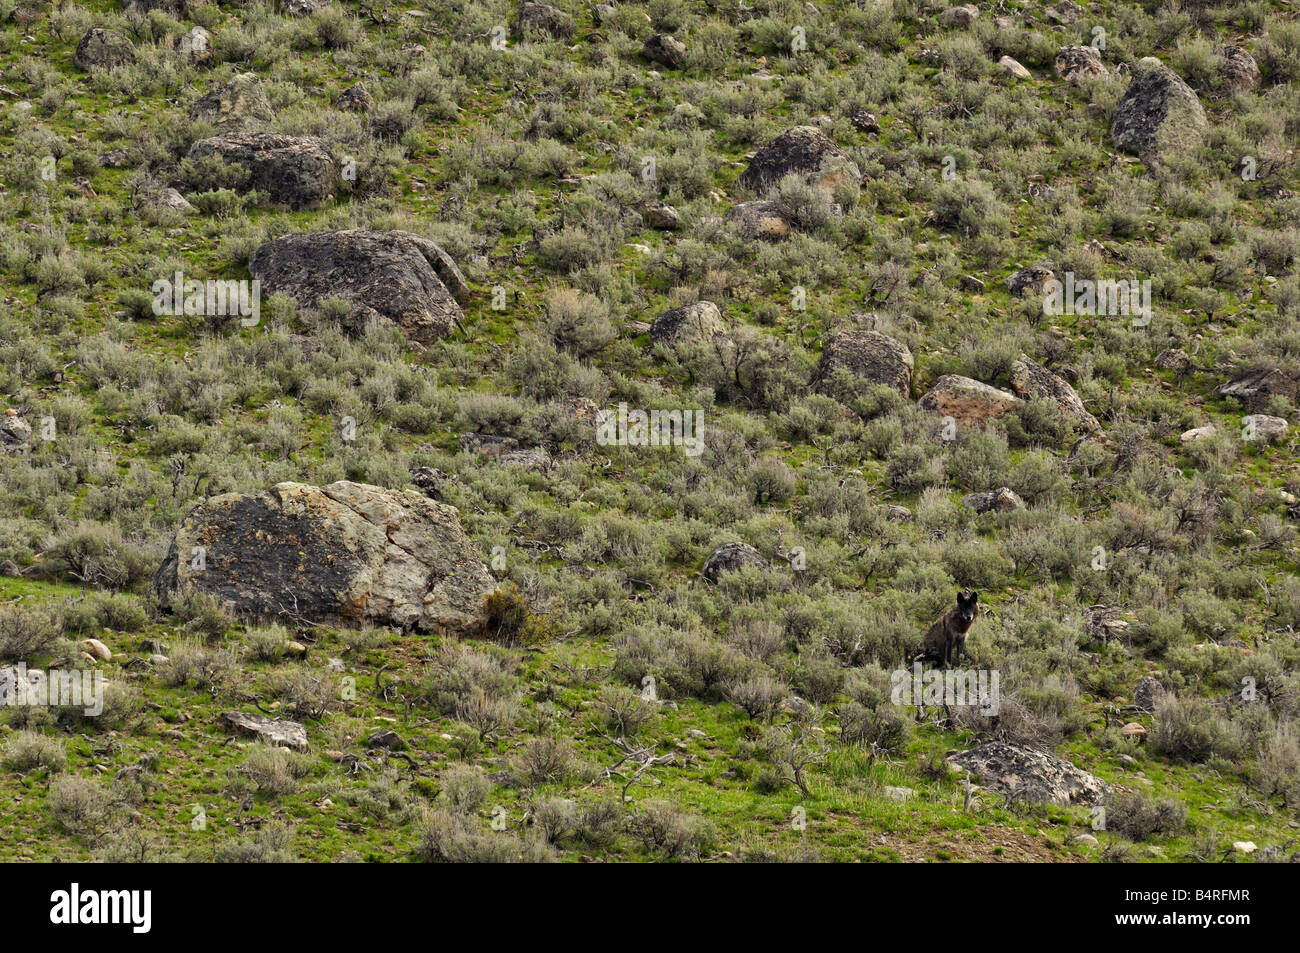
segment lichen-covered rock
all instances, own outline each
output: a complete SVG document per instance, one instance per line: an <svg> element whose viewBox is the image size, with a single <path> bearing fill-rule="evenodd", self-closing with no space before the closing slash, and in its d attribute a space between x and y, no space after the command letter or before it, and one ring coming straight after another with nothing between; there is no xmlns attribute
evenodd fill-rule
<svg viewBox="0 0 1300 953"><path fill-rule="evenodd" d="M363 83L358 83L342 91L336 103L336 107L343 111L362 112L370 112L375 106L375 101Z"/></svg>
<svg viewBox="0 0 1300 953"><path fill-rule="evenodd" d="M787 237L793 229L793 224L787 215L774 203L767 201L752 201L735 205L726 215L726 221L737 223L740 235L747 239L773 240Z"/></svg>
<svg viewBox="0 0 1300 953"><path fill-rule="evenodd" d="M997 512L1007 512L1024 508L1024 501L1013 491L1009 488L1004 486L993 490L970 494L962 498L963 505L979 514L992 511Z"/></svg>
<svg viewBox="0 0 1300 953"><path fill-rule="evenodd" d="M1014 394L969 378L958 375L944 375L918 402L918 407L947 417L951 417L961 426L984 428L989 420L995 419L1016 408L1022 402Z"/></svg>
<svg viewBox="0 0 1300 953"><path fill-rule="evenodd" d="M31 443L33 432L31 426L11 408L0 420L0 452L7 453L23 453Z"/></svg>
<svg viewBox="0 0 1300 953"><path fill-rule="evenodd" d="M1029 70L1018 61L1008 55L1004 55L998 60L998 65L1003 72L1017 79L1031 79L1032 75Z"/></svg>
<svg viewBox="0 0 1300 953"><path fill-rule="evenodd" d="M677 209L660 200L648 200L638 204L638 210L647 226L653 229L666 231L675 230L681 227L683 223L681 216Z"/></svg>
<svg viewBox="0 0 1300 953"><path fill-rule="evenodd" d="M1149 676L1144 676L1139 679L1134 692L1134 704L1144 710L1154 712L1157 704L1166 694L1166 690L1156 678Z"/></svg>
<svg viewBox="0 0 1300 953"><path fill-rule="evenodd" d="M724 573L737 571L746 566L752 566L766 570L770 564L757 550L745 543L736 542L724 544L716 549L708 558L703 568L703 576L715 584Z"/></svg>
<svg viewBox="0 0 1300 953"><path fill-rule="evenodd" d="M1085 431L1092 433L1101 431L1101 425L1093 415L1087 411L1076 391L1068 382L1022 355L1011 367L1011 389L1023 400L1042 399L1054 401L1066 417L1076 423Z"/></svg>
<svg viewBox="0 0 1300 953"><path fill-rule="evenodd" d="M1285 418L1263 414L1253 414L1242 418L1243 432L1244 439L1251 442L1266 443L1275 443L1285 440L1289 432L1289 423Z"/></svg>
<svg viewBox="0 0 1300 953"><path fill-rule="evenodd" d="M467 299L468 285L454 262L436 243L412 233L401 231L346 230L281 236L259 247L250 258L250 273L262 281L264 293L284 293L296 299L301 307L315 307L323 298L340 297L354 304L353 322L372 320L399 328L411 339L426 345L452 332L459 324L462 314L458 301Z"/></svg>
<svg viewBox="0 0 1300 953"><path fill-rule="evenodd" d="M1261 75L1256 62L1249 50L1242 46L1226 45L1218 48L1216 52L1223 62L1219 69L1219 77L1224 89L1230 92L1248 92L1257 88L1261 80Z"/></svg>
<svg viewBox="0 0 1300 953"><path fill-rule="evenodd" d="M827 193L831 192L842 182L858 183L861 179L861 171L843 150L822 131L812 126L796 126L784 132L758 151L738 180L740 186L760 195L781 181L787 175L798 174L810 185Z"/></svg>
<svg viewBox="0 0 1300 953"><path fill-rule="evenodd" d="M329 5L330 0L282 0L281 7L286 15L296 17L304 17L325 8Z"/></svg>
<svg viewBox="0 0 1300 953"><path fill-rule="evenodd" d="M273 206L294 211L315 208L333 199L340 182L336 162L321 140L313 137L298 137L268 132L236 132L197 141L188 151L191 159L214 157L247 170L250 177L241 189L265 192Z"/></svg>
<svg viewBox="0 0 1300 953"><path fill-rule="evenodd" d="M1102 802L1109 792L1109 785L1067 761L1045 752L1001 741L993 741L949 757L948 762L963 772L967 771L987 789L1024 803L1048 803L1063 806L1074 804L1094 805Z"/></svg>
<svg viewBox="0 0 1300 953"><path fill-rule="evenodd" d="M1076 86L1089 77L1105 75L1109 72L1103 63L1097 50L1089 46L1072 45L1062 47L1055 58L1054 66L1059 76Z"/></svg>
<svg viewBox="0 0 1300 953"><path fill-rule="evenodd" d="M1053 270L1045 265L1039 264L1018 270L1008 278L1006 284L1012 297L1021 298L1045 294L1046 284L1056 276Z"/></svg>
<svg viewBox="0 0 1300 953"><path fill-rule="evenodd" d="M270 745L286 747L296 751L306 751L308 747L308 740L305 728L299 723L285 719L275 719L260 715L237 712L226 712L220 717L226 726L241 733L252 736Z"/></svg>
<svg viewBox="0 0 1300 953"><path fill-rule="evenodd" d="M650 326L649 337L652 344L660 344L675 348L687 344L715 339L728 333L728 329L716 304L709 301L701 301L668 310L658 316Z"/></svg>
<svg viewBox="0 0 1300 953"><path fill-rule="evenodd" d="M979 16L979 9L970 3L951 7L943 11L940 15L939 20L942 25L949 28L967 29L974 25Z"/></svg>
<svg viewBox="0 0 1300 953"><path fill-rule="evenodd" d="M830 383L837 369L845 369L865 386L879 384L891 387L904 396L909 396L914 363L913 357L906 345L878 331L851 329L837 332L830 337L821 357L817 373L818 388L823 389Z"/></svg>
<svg viewBox="0 0 1300 953"><path fill-rule="evenodd" d="M1206 116L1197 96L1174 72L1154 57L1145 57L1135 64L1132 79L1116 108L1111 130L1112 139L1117 148L1139 156L1148 164L1165 163L1176 155L1185 155L1199 145L1208 129Z"/></svg>
<svg viewBox="0 0 1300 953"><path fill-rule="evenodd" d="M257 75L253 73L236 74L227 82L216 86L192 105L189 113L190 119L205 121L223 129L237 128L253 123L274 120L274 112Z"/></svg>
<svg viewBox="0 0 1300 953"><path fill-rule="evenodd" d="M136 58L135 50L131 42L125 35L111 29L95 28L88 31L79 42L74 55L74 64L80 69L89 73L104 71L129 64L134 62Z"/></svg>
<svg viewBox="0 0 1300 953"><path fill-rule="evenodd" d="M643 46L643 52L646 57L656 63L672 68L680 67L685 61L687 53L686 45L669 34L663 33L656 33L646 40Z"/></svg>
<svg viewBox="0 0 1300 953"><path fill-rule="evenodd" d="M170 608L194 592L210 595L241 617L350 626L370 625L462 634L475 632L483 622L483 599L497 587L477 550L461 528L456 509L417 494L344 481L320 487L284 482L263 493L219 495L193 508L182 521L153 583L161 605Z"/></svg>
<svg viewBox="0 0 1300 953"><path fill-rule="evenodd" d="M524 37L547 36L560 39L570 39L574 32L574 22L568 15L551 5L533 0L524 0L520 7L515 26L517 34Z"/></svg>
<svg viewBox="0 0 1300 953"><path fill-rule="evenodd" d="M1297 398L1297 381L1278 369L1256 372L1233 380L1221 386L1217 391L1221 396L1233 397L1241 401L1247 409L1254 411L1266 410L1273 396L1281 396L1293 401Z"/></svg>
<svg viewBox="0 0 1300 953"><path fill-rule="evenodd" d="M173 43L173 51L196 66L201 67L208 67L213 65L214 59L211 37L208 31L200 26L195 26L192 30L177 37Z"/></svg>

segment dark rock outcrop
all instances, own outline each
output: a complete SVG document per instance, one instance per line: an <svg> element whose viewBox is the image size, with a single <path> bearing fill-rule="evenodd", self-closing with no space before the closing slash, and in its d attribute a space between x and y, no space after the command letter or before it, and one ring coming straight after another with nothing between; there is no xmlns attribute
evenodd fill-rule
<svg viewBox="0 0 1300 953"><path fill-rule="evenodd" d="M716 304L709 301L700 301L691 304L671 309L660 314L650 326L649 335L652 344L661 344L671 347L713 339L728 334L728 329Z"/></svg>
<svg viewBox="0 0 1300 953"><path fill-rule="evenodd" d="M861 173L857 166L842 149L823 132L812 126L798 126L787 130L757 152L738 181L742 187L759 194L777 184L785 175L798 174L810 185L829 193L842 181L861 182Z"/></svg>
<svg viewBox="0 0 1300 953"><path fill-rule="evenodd" d="M404 231L376 232L361 230L284 235L259 247L250 258L250 273L263 282L263 292L292 295L302 307L314 307L324 298L340 297L354 304L354 320L372 320L399 327L409 338L425 345L454 331L462 315L458 301L468 299L468 286L456 265L440 247L426 238Z"/></svg>
<svg viewBox="0 0 1300 953"><path fill-rule="evenodd" d="M545 36L566 40L572 37L574 30L574 23L571 17L550 4L528 0L523 0L515 24L516 34L522 37Z"/></svg>
<svg viewBox="0 0 1300 953"><path fill-rule="evenodd" d="M1011 366L1011 389L1024 400L1043 399L1054 401L1064 415L1090 434L1101 431L1101 425L1093 415L1087 411L1082 401L1072 386L1062 378L1023 356Z"/></svg>
<svg viewBox="0 0 1300 953"><path fill-rule="evenodd" d="M1154 57L1146 57L1134 65L1132 79L1116 108L1111 130L1112 139L1117 148L1139 156L1148 164L1165 163L1175 155L1186 154L1199 145L1208 129L1205 113L1195 93L1170 69Z"/></svg>
<svg viewBox="0 0 1300 953"><path fill-rule="evenodd" d="M1060 48L1053 64L1057 73L1071 84L1076 86L1089 77L1105 75L1109 72L1103 63L1097 50L1089 46L1072 45Z"/></svg>
<svg viewBox="0 0 1300 953"><path fill-rule="evenodd" d="M662 33L656 33L646 40L643 46L643 52L646 57L656 63L671 68L680 67L685 61L687 54L687 48L681 41L668 34Z"/></svg>
<svg viewBox="0 0 1300 953"><path fill-rule="evenodd" d="M88 31L79 42L74 55L74 63L77 68L89 73L104 71L129 64L134 62L136 58L135 50L131 42L125 35L111 29L95 28Z"/></svg>
<svg viewBox="0 0 1300 953"><path fill-rule="evenodd" d="M282 482L267 492L226 494L209 499L189 512L178 528L153 584L162 606L170 608L192 593L206 593L242 617L352 626L365 624L450 633L473 633L483 620L483 599L497 587L474 546L462 529L455 509L420 495L343 481L322 487Z"/></svg>
<svg viewBox="0 0 1300 953"><path fill-rule="evenodd" d="M1109 792L1109 786L1091 774L1062 759L1048 753L1001 741L993 741L949 757L948 762L962 771L967 771L989 790L1026 803L1047 803L1064 806L1073 804L1094 805L1103 801Z"/></svg>
<svg viewBox="0 0 1300 953"><path fill-rule="evenodd" d="M321 140L311 137L297 137L267 132L236 132L197 141L189 149L189 158L196 159L213 156L248 170L249 177L243 189L266 192L272 205L294 211L318 207L333 198L339 183L336 162Z"/></svg>
<svg viewBox="0 0 1300 953"><path fill-rule="evenodd" d="M821 357L817 373L817 387L824 390L837 369L846 369L865 386L880 384L892 387L904 396L909 396L914 363L913 357L906 345L877 331L853 329L836 332L830 337Z"/></svg>
<svg viewBox="0 0 1300 953"><path fill-rule="evenodd" d="M757 550L747 544L738 542L724 544L716 549L708 558L703 568L703 576L715 584L724 573L737 571L746 566L752 566L762 569L768 569L770 564Z"/></svg>
<svg viewBox="0 0 1300 953"><path fill-rule="evenodd" d="M243 73L232 77L230 81L216 86L192 105L189 114L191 119L205 121L223 129L237 128L256 122L264 122L274 119L274 112L255 73Z"/></svg>

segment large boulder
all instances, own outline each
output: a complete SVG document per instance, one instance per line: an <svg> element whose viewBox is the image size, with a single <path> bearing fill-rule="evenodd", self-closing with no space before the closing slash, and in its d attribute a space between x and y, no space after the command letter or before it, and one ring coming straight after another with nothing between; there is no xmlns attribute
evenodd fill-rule
<svg viewBox="0 0 1300 953"><path fill-rule="evenodd" d="M520 6L515 25L516 33L522 37L545 36L562 39L570 39L574 32L574 23L571 17L550 4L529 0L525 0Z"/></svg>
<svg viewBox="0 0 1300 953"><path fill-rule="evenodd" d="M1249 92L1258 87L1261 80L1261 75L1254 57L1247 48L1234 45L1220 46L1216 51L1222 62L1218 72L1223 88L1229 92Z"/></svg>
<svg viewBox="0 0 1300 953"><path fill-rule="evenodd" d="M375 321L398 327L413 340L426 345L458 328L462 314L458 301L468 300L468 285L453 260L437 245L426 238L405 231L346 230L281 236L259 247L250 258L250 274L261 281L265 292L291 295L303 307L315 307L323 298L340 297L354 304L354 321Z"/></svg>
<svg viewBox="0 0 1300 953"><path fill-rule="evenodd" d="M239 128L254 122L264 122L274 119L274 112L256 74L252 73L235 74L227 83L217 85L192 105L189 112L190 119L205 121L223 129Z"/></svg>
<svg viewBox="0 0 1300 953"><path fill-rule="evenodd" d="M100 72L133 63L137 57L131 41L124 35L112 29L95 28L88 31L79 42L74 55L74 63L77 68L89 73Z"/></svg>
<svg viewBox="0 0 1300 953"><path fill-rule="evenodd" d="M1001 741L992 741L949 757L948 762L961 771L970 773L987 789L1025 803L1048 803L1063 806L1075 804L1094 805L1101 803L1109 793L1109 786L1091 774L1062 759L1048 753Z"/></svg>
<svg viewBox="0 0 1300 953"><path fill-rule="evenodd" d="M983 428L988 422L1013 410L1022 402L1013 394L972 379L958 375L944 375L918 402L918 407L948 417L952 417L960 426Z"/></svg>
<svg viewBox="0 0 1300 953"><path fill-rule="evenodd" d="M652 344L660 344L673 348L688 344L711 340L727 335L728 329L717 305L709 301L701 301L668 310L659 315L650 326L649 337Z"/></svg>
<svg viewBox="0 0 1300 953"><path fill-rule="evenodd" d="M375 101L363 83L357 83L341 92L335 105L340 110L355 112L367 113L374 109Z"/></svg>
<svg viewBox="0 0 1300 953"><path fill-rule="evenodd" d="M1266 409L1274 396L1281 396L1293 401L1297 398L1297 381L1278 370L1266 370L1235 379L1221 386L1217 391L1221 396L1233 397L1241 401L1249 410L1258 412Z"/></svg>
<svg viewBox="0 0 1300 953"><path fill-rule="evenodd" d="M190 61L194 65L200 67L209 67L213 65L214 59L211 36L209 32L201 26L195 26L188 32L176 37L173 43L173 51L183 59Z"/></svg>
<svg viewBox="0 0 1300 953"><path fill-rule="evenodd" d="M745 543L736 542L724 544L716 549L708 558L703 568L703 575L710 581L716 583L724 573L738 571L747 565L766 570L771 565L757 550Z"/></svg>
<svg viewBox="0 0 1300 953"><path fill-rule="evenodd" d="M914 363L913 356L905 344L874 330L851 329L837 332L830 337L821 357L817 373L818 389L828 386L837 369L845 369L866 386L878 384L889 386L905 396L909 395Z"/></svg>
<svg viewBox="0 0 1300 953"><path fill-rule="evenodd" d="M988 512L1004 513L1024 508L1025 504L1022 498L1009 488L1004 486L996 489L967 495L962 498L962 504L979 515Z"/></svg>
<svg viewBox="0 0 1300 953"><path fill-rule="evenodd" d="M0 420L0 453L20 453L26 450L32 439L33 432L31 426L15 411L10 408Z"/></svg>
<svg viewBox="0 0 1300 953"><path fill-rule="evenodd" d="M979 16L979 9L970 3L951 7L943 11L940 15L939 20L942 25L949 28L968 29L973 26Z"/></svg>
<svg viewBox="0 0 1300 953"><path fill-rule="evenodd" d="M1011 389L1023 400L1042 399L1054 401L1064 415L1089 433L1099 432L1102 428L1096 418L1088 412L1075 390L1068 382L1022 355L1011 367Z"/></svg>
<svg viewBox="0 0 1300 953"><path fill-rule="evenodd" d="M669 34L657 33L646 40L643 46L643 53L649 59L661 65L671 68L678 68L685 62L687 55L687 49L684 43Z"/></svg>
<svg viewBox="0 0 1300 953"><path fill-rule="evenodd" d="M1055 72L1072 85L1078 85L1087 78L1105 75L1109 72L1103 63L1097 50L1090 46L1071 45L1060 48L1054 62Z"/></svg>
<svg viewBox="0 0 1300 953"><path fill-rule="evenodd" d="M861 172L855 163L823 131L811 126L797 126L786 131L758 151L738 180L742 187L759 194L777 184L785 175L800 174L810 185L829 193L842 181L857 183L861 181Z"/></svg>
<svg viewBox="0 0 1300 953"><path fill-rule="evenodd" d="M308 738L304 726L294 721L238 712L226 712L221 715L222 724L240 733L254 737L267 744L278 747L286 747L296 751L306 751L308 747Z"/></svg>
<svg viewBox="0 0 1300 953"><path fill-rule="evenodd" d="M321 140L313 137L299 137L267 132L235 132L194 142L189 151L190 159L216 157L249 170L249 177L244 189L266 192L272 205L295 211L318 207L333 198L339 183L336 162Z"/></svg>
<svg viewBox="0 0 1300 953"><path fill-rule="evenodd" d="M1145 57L1133 67L1133 78L1117 106L1112 124L1111 135L1116 147L1139 156L1148 164L1164 163L1176 155L1187 154L1201 143L1208 129L1205 113L1195 93L1170 69L1154 57Z"/></svg>
<svg viewBox="0 0 1300 953"><path fill-rule="evenodd" d="M456 509L418 494L343 481L319 488L292 482L277 484L268 492L223 494L194 507L179 525L153 586L162 606L170 608L193 593L207 593L244 618L350 626L371 625L454 633L474 633L483 620L483 599L497 587L476 548L462 530Z"/></svg>
<svg viewBox="0 0 1300 953"><path fill-rule="evenodd" d="M740 235L747 239L775 240L789 236L794 224L781 208L772 202L759 200L737 204L728 211L725 220L736 223Z"/></svg>
<svg viewBox="0 0 1300 953"><path fill-rule="evenodd" d="M1263 414L1252 414L1242 418L1243 432L1244 438L1250 442L1263 443L1276 443L1285 440L1289 433L1289 423L1285 418Z"/></svg>
<svg viewBox="0 0 1300 953"><path fill-rule="evenodd" d="M1037 264L1016 271L1007 280L1006 285L1012 297L1021 298L1043 295L1049 282L1055 277L1054 271L1048 266L1041 264Z"/></svg>

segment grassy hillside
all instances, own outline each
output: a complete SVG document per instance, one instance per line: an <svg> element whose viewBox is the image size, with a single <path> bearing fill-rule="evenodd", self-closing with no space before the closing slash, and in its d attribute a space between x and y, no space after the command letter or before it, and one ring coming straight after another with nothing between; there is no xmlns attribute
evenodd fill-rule
<svg viewBox="0 0 1300 953"><path fill-rule="evenodd" d="M267 1L124 10L120 2L0 2L0 390L32 431L28 446L0 454L0 664L97 669L107 681L104 713L0 706L0 859L377 860L1287 860L1300 855L1300 668L1296 436L1268 445L1242 430L1251 410L1298 422L1294 401L1278 393L1252 409L1217 392L1226 381L1269 370L1300 377L1299 22L1286 1L982 5L969 28L941 23L944 3L649 0L603 8L552 0L572 29L519 34L516 1L335 2L300 18ZM149 586L180 518L212 495L343 479L406 490L420 465L445 472L442 491L520 613L477 639L236 619L211 600L163 612ZM258 325L152 313L153 281L164 276L247 279L249 254L274 236L336 228L402 229L433 239L454 258L472 287L460 331L425 348L392 328L358 327L338 300L310 310L268 295ZM218 131L189 111L204 93L240 73L256 73L275 115L259 127L319 139L350 173L323 207L289 213L186 159L191 144ZM889 683L960 588L981 593L965 665L1000 674L1000 716L892 704ZM747 238L725 214L753 196L736 182L756 150L795 125L821 128L863 173L829 194L784 179L769 196L796 227L782 240ZM1089 806L1039 806L965 785L944 757L993 738L1053 751L1113 786L1102 830ZM1193 87L1209 120L1201 143L1150 166L1111 143L1111 121L1136 61L1156 56ZM1051 401L1030 400L986 426L950 432L915 400L950 373L1006 388L1022 354L1069 381L1104 432L1090 436ZM1150 280L1155 314L1145 327L1113 315L1044 315L1040 297L1012 298L1006 279L1036 263L1084 277ZM832 333L873 327L906 344L916 360L910 391L818 385L817 363ZM705 450L600 445L561 403L575 397L603 407L703 410ZM647 325L670 306L715 301L732 345L672 349L651 344ZM220 714L262 710L303 722L311 747L294 753L233 735ZM77 44L92 26L119 30L134 46L135 62L90 74L73 64ZM460 448L470 431L549 449L549 468L523 469ZM1055 72L1059 48L1100 42L1106 73L1072 85ZM718 545L741 540L772 562L707 580L700 570ZM1224 80L1222 44L1249 49L1261 72L1257 88L1233 91ZM1005 485L1025 507L976 515L962 498ZM675 69L647 60L642 43L662 31L687 45ZM172 45L196 24L210 32L214 63L199 66ZM360 82L375 100L369 113L337 109L338 94ZM1154 712L1132 708L1143 675L1167 690ZM681 229L649 228L646 200L676 208ZM196 208L183 214L157 199L171 185ZM369 745L384 730L401 736L400 750ZM84 653L87 637L109 646L111 661ZM998 65L1006 55L1032 74L1017 80Z"/></svg>

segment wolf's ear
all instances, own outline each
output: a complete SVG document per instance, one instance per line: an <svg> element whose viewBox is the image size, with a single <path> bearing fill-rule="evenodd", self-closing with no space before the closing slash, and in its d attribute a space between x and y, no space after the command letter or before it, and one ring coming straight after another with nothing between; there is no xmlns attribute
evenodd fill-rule
<svg viewBox="0 0 1300 953"><path fill-rule="evenodd" d="M968 600L971 605L977 604L978 599L978 595L977 591L972 590L969 594Z"/></svg>

